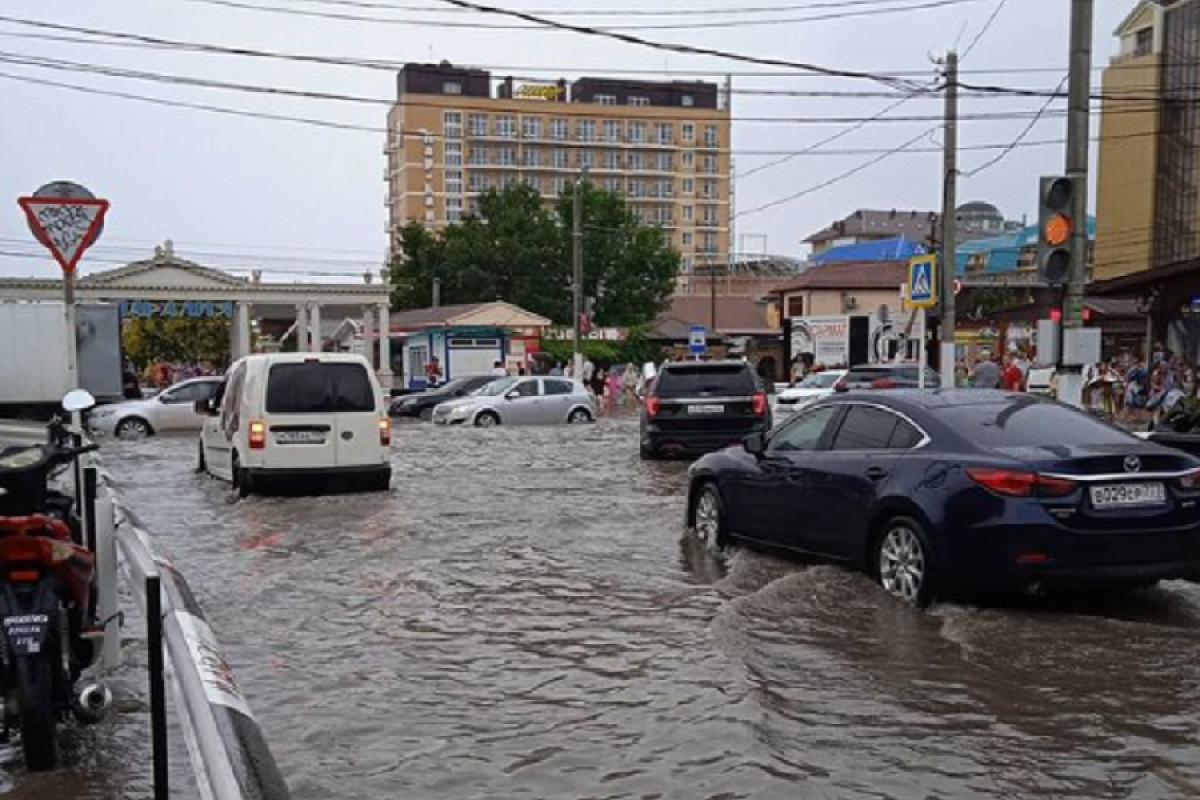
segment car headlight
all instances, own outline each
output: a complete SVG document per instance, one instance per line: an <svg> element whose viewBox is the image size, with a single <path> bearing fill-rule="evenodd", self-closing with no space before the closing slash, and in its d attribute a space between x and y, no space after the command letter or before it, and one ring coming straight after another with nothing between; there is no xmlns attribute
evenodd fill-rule
<svg viewBox="0 0 1200 800"><path fill-rule="evenodd" d="M469 407L464 405L452 407L449 414L453 417L462 417L467 415L469 411Z"/></svg>

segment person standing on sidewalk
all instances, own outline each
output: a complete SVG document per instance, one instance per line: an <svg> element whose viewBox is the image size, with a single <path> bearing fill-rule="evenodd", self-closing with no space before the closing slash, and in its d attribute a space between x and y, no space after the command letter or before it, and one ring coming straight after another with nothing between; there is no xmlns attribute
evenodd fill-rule
<svg viewBox="0 0 1200 800"><path fill-rule="evenodd" d="M1011 355L1004 358L1005 366L1001 377L1003 390L1011 392L1024 392L1025 377L1023 372L1017 361L1015 356Z"/></svg>
<svg viewBox="0 0 1200 800"><path fill-rule="evenodd" d="M975 367L972 373L972 387L978 389L997 389L1000 385L1000 369L993 359L991 352L985 352L982 359Z"/></svg>

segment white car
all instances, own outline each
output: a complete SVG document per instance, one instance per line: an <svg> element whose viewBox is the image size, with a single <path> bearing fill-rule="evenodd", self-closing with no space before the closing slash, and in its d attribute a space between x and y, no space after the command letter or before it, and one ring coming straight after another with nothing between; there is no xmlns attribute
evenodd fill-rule
<svg viewBox="0 0 1200 800"><path fill-rule="evenodd" d="M199 469L233 484L242 496L255 491L267 482L280 483L304 479L351 479L370 490L385 491L390 483L391 425L379 382L362 355L322 353L254 354L240 359L230 369L217 397L199 406L207 417L201 434Z"/></svg>
<svg viewBox="0 0 1200 800"><path fill-rule="evenodd" d="M777 395L775 407L775 413L777 418L789 415L815 401L833 394L835 385L846 375L847 370L826 370L821 372L812 374L803 379L796 387L784 390Z"/></svg>
<svg viewBox="0 0 1200 800"><path fill-rule="evenodd" d="M123 439L138 439L164 432L195 432L201 429L205 418L195 410L196 403L213 398L224 380L218 376L197 378L183 381L147 399L126 401L94 408L88 416L88 428L94 432Z"/></svg>

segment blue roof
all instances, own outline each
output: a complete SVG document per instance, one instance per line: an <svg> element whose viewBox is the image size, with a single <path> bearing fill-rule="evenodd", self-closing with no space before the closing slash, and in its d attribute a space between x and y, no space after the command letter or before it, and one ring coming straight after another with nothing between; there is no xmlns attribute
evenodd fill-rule
<svg viewBox="0 0 1200 800"><path fill-rule="evenodd" d="M965 274L968 257L980 253L987 254L983 272L994 273L1017 270L1021 250L1036 244L1038 235L1038 225L1024 227L1020 232L997 237L966 242L959 245L956 252L956 274ZM1088 217L1088 238L1094 242L1096 229L1096 221L1094 217Z"/></svg>
<svg viewBox="0 0 1200 800"><path fill-rule="evenodd" d="M815 256L811 260L815 263L841 262L848 261L860 262L867 261L901 261L927 252L922 244L901 237L892 239L833 247Z"/></svg>

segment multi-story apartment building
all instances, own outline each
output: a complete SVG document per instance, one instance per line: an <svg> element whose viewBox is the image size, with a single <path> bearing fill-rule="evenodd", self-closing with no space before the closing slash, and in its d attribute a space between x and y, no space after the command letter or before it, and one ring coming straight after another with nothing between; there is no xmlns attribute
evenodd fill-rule
<svg viewBox="0 0 1200 800"><path fill-rule="evenodd" d="M685 267L727 260L730 249L731 197L729 96L715 84L704 82L654 82L585 77L571 82L513 84L511 77L494 82L489 72L443 64L408 64L398 73L398 100L389 113L386 174L390 232L414 219L434 229L457 221L472 210L481 192L518 182L528 183L552 203L587 169L590 181L604 189L622 194L643 221L661 226L673 246L682 253Z"/></svg>

